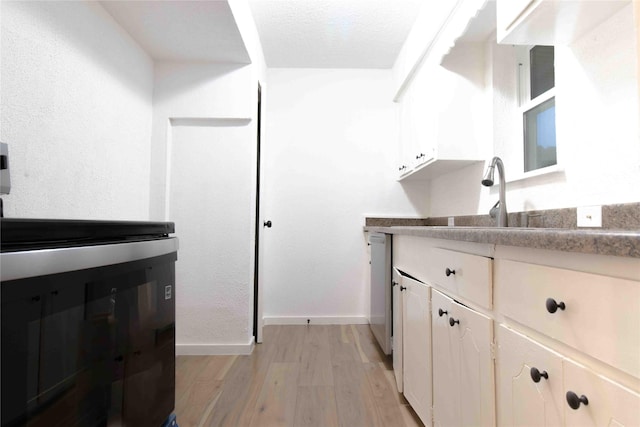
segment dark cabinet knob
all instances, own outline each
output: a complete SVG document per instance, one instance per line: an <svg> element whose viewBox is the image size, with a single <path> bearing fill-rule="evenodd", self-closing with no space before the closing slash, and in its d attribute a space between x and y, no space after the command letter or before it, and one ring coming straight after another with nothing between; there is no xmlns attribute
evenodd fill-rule
<svg viewBox="0 0 640 427"><path fill-rule="evenodd" d="M566 399L568 404L572 409L577 410L580 406L581 404L588 405L588 400L586 396L585 395L581 395L580 397L575 393L569 390L566 394Z"/></svg>
<svg viewBox="0 0 640 427"><path fill-rule="evenodd" d="M546 308L548 312L552 314L556 312L558 308L564 311L566 307L564 302L556 302L556 300L552 298L548 298L546 301Z"/></svg>
<svg viewBox="0 0 640 427"><path fill-rule="evenodd" d="M32 302L39 302L41 298L38 294L37 296L33 296L31 299Z"/></svg>
<svg viewBox="0 0 640 427"><path fill-rule="evenodd" d="M392 282L392 287L394 287L398 285L400 283L393 281Z"/></svg>
<svg viewBox="0 0 640 427"><path fill-rule="evenodd" d="M269 219L267 222L266 220L263 224L264 227L270 228L272 227L272 223Z"/></svg>
<svg viewBox="0 0 640 427"><path fill-rule="evenodd" d="M443 310L440 308L439 310L438 308L438 313L439 317L441 317L446 314L448 314L448 311Z"/></svg>
<svg viewBox="0 0 640 427"><path fill-rule="evenodd" d="M425 154L423 153L419 153L421 154L416 155L416 160L421 159L419 158L424 158L425 156Z"/></svg>
<svg viewBox="0 0 640 427"><path fill-rule="evenodd" d="M460 323L459 320L456 320L452 318L449 318L449 323L451 327L455 326L455 325Z"/></svg>
<svg viewBox="0 0 640 427"><path fill-rule="evenodd" d="M548 373L545 371L540 372L537 368L533 367L532 367L530 371L530 374L532 379L534 383L539 383L541 379L541 378L548 379Z"/></svg>
<svg viewBox="0 0 640 427"><path fill-rule="evenodd" d="M407 289L407 288L401 285L400 287L400 291L403 291Z"/></svg>
<svg viewBox="0 0 640 427"><path fill-rule="evenodd" d="M403 165L397 169L400 171L404 171L403 170L407 169L407 166L405 165Z"/></svg>
<svg viewBox="0 0 640 427"><path fill-rule="evenodd" d="M455 270L449 269L451 268L446 268L445 273L448 278L451 275L455 275Z"/></svg>
<svg viewBox="0 0 640 427"><path fill-rule="evenodd" d="M124 359L125 358L121 355L117 356L114 359L115 362L122 362Z"/></svg>

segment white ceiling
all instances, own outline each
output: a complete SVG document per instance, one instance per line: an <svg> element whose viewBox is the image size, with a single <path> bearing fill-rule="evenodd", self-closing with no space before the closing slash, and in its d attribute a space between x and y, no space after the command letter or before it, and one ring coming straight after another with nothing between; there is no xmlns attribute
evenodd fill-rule
<svg viewBox="0 0 640 427"><path fill-rule="evenodd" d="M418 14L420 7L424 0L249 0L250 5L260 38L268 67L321 68L391 68Z"/></svg>
<svg viewBox="0 0 640 427"><path fill-rule="evenodd" d="M134 38L151 57L158 60L227 62L249 64L250 59L227 1L213 0L204 1L156 0L151 1L117 0L104 0L100 3L126 31Z"/></svg>
<svg viewBox="0 0 640 427"><path fill-rule="evenodd" d="M418 14L420 7L425 0L249 0L268 67L319 68L391 68ZM114 19L156 60L250 63L250 59L227 0L153 0L145 1L123 0L102 0L101 4Z"/></svg>

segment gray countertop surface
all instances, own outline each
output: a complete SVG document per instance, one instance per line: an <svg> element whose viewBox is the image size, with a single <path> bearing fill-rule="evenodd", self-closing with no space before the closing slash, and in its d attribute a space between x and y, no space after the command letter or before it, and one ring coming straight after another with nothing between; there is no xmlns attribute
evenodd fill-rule
<svg viewBox="0 0 640 427"><path fill-rule="evenodd" d="M640 230L582 229L530 228L519 228L515 227L503 228L494 227L434 226L365 226L364 231L379 232L388 234L407 235L470 242L523 247L581 253L627 257L640 258Z"/></svg>

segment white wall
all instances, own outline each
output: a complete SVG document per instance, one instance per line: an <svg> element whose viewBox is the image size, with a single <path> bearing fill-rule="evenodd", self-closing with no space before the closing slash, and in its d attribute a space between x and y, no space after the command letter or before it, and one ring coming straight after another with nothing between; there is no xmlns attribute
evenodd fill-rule
<svg viewBox="0 0 640 427"><path fill-rule="evenodd" d="M3 196L6 217L31 217L148 220L149 205L150 141L151 130L153 67L151 59L113 20L97 2L19 2L1 2L2 29L1 34L1 140L9 144L12 187L11 195Z"/></svg>
<svg viewBox="0 0 640 427"><path fill-rule="evenodd" d="M198 155L175 157L176 153L186 153L172 149L172 144L181 144L192 137L179 137L195 132L208 134L211 144L218 144L217 139L230 135L234 139L249 143L238 144L239 156L254 166L256 161L255 144L255 126L251 124L255 115L254 92L258 90L251 65L157 62L155 69L154 103L152 149L152 195L151 218L174 221L181 248L176 266L176 316L177 320L176 341L178 354L246 353L250 351L252 312L254 227L255 199L246 194L251 204L247 209L250 217L230 233L218 231L232 223L234 218L221 222L220 218L226 206L216 206L222 213L207 215L205 211L212 206L206 202L213 193L221 193L221 199L231 199L235 192L250 193L255 189L237 188L231 174L225 180L220 178L214 162L208 168L197 162L192 164L191 177L177 177L173 185L169 180L173 173L183 173L190 170L189 164L179 163ZM201 254L212 254L212 247L223 248L233 252L233 262L216 265L222 262L220 257L203 260ZM169 209L177 199L187 201L194 214L189 216L185 210ZM216 184L204 190L201 185L185 186L176 184L200 181ZM233 125L232 135L224 132L225 125ZM255 186L255 166L249 181ZM194 149L203 144L196 139L193 144ZM227 242L229 236L236 238L238 242ZM190 194L175 193L189 190ZM224 141L220 141L220 145L229 145ZM206 151L203 156L212 154Z"/></svg>
<svg viewBox="0 0 640 427"><path fill-rule="evenodd" d="M638 91L637 38L634 26L632 5L629 6L570 45L556 48L556 108L558 159L565 172L531 178L507 184L507 206L509 211L571 207L589 205L640 202L640 153ZM493 69L494 111L494 127L493 132L495 153L505 159L507 178L514 175L514 160L509 151L511 144L521 144L521 117L512 113L515 100L509 95L517 93L512 46L498 46L493 49L493 58L490 65ZM435 179L431 184L431 216L486 214L498 197L498 187L484 188L480 185L484 165L478 165Z"/></svg>
<svg viewBox="0 0 640 427"><path fill-rule="evenodd" d="M246 0L231 0L230 4L239 29L252 61L252 65L234 64L158 62L155 66L151 172L151 194L150 215L152 219L176 221L176 233L180 239L179 259L176 265L176 283L177 353L184 354L248 353L251 349L253 338L253 287L256 161L257 103L258 80L264 85L265 65L255 26ZM237 157L235 161L229 158L227 166L243 161L243 186L233 176L241 171L233 169L226 176L215 163L226 160L212 158L208 168L201 165L206 156L215 156L197 134L214 145L223 146ZM188 140L201 145L202 157L196 152L176 151L171 146ZM229 200L241 200L246 209L237 216L227 205ZM179 176L171 183L169 177L189 172L191 177ZM177 209L176 203L188 204L189 209ZM203 188L203 183L210 183L209 188ZM228 202L210 204L215 200Z"/></svg>
<svg viewBox="0 0 640 427"><path fill-rule="evenodd" d="M404 187L396 182L397 131L396 105L392 103L393 79L391 70L268 69L269 94L265 106L263 157L265 196L262 202L264 218L272 220L274 226L264 234L265 256L263 267L264 281L264 316L268 322L300 321L310 317L314 321L364 320L368 314L368 258L362 226L364 214L415 216L425 215L428 208L427 187L422 183L413 183Z"/></svg>

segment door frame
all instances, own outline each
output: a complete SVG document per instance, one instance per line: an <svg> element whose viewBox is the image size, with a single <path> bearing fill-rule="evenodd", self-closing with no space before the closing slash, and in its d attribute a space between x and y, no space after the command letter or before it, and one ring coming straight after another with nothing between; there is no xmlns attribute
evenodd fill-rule
<svg viewBox="0 0 640 427"><path fill-rule="evenodd" d="M253 336L256 343L262 343L262 338L263 319L262 312L262 286L260 262L263 258L260 234L264 227L262 221L260 209L261 191L261 131L262 109L262 87L259 80L257 86L257 101L256 142L256 171L255 204L256 208L255 215L255 237L254 260L253 324Z"/></svg>

